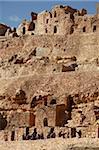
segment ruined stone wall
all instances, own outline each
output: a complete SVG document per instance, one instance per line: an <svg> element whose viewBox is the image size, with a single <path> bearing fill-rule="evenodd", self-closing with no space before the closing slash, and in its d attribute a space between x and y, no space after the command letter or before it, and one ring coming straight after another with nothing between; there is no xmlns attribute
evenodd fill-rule
<svg viewBox="0 0 99 150"><path fill-rule="evenodd" d="M57 8L55 8L50 12L48 12L46 11L39 14L38 13L37 22L37 29L36 34L57 34L55 35L59 34L62 35L60 34L65 34L70 33L70 29L72 24L73 24L72 20L70 18L70 14L66 14L64 10L64 9L56 7Z"/></svg>
<svg viewBox="0 0 99 150"><path fill-rule="evenodd" d="M79 10L74 9L68 6L56 6L50 11L44 11L38 14L35 20L22 22L20 26L18 27L17 32L20 35L22 35L23 30L24 26L26 31L25 34L29 34L29 35L33 34L42 35L65 35L69 34L69 35L75 32L80 33L86 32L87 33L94 32L98 32L99 30L99 24L98 26L99 19L99 15L87 15L87 11L85 9Z"/></svg>
<svg viewBox="0 0 99 150"><path fill-rule="evenodd" d="M44 118L47 118L48 124L47 126L55 126L55 120L56 116L55 118L56 114L56 109L52 107L53 108L50 107L49 109L48 107L46 108L42 107L44 108L39 108L36 112L36 124L35 122L36 127L41 128L39 127L43 128L44 126Z"/></svg>
<svg viewBox="0 0 99 150"><path fill-rule="evenodd" d="M11 28L6 25L0 23L0 36L5 36L5 34L7 30L8 29L9 29Z"/></svg>

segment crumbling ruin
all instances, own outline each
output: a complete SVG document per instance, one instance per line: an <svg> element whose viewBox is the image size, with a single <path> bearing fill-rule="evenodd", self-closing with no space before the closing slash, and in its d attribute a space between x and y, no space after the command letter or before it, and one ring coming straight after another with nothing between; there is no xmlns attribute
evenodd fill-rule
<svg viewBox="0 0 99 150"><path fill-rule="evenodd" d="M74 9L68 6L55 6L50 12L44 11L38 14L33 12L31 12L31 21L23 20L17 29L6 29L7 32L2 35L0 39L0 87L1 85L0 94L0 140L10 141L19 140L25 140L32 139L30 140L59 137L68 138L99 138L99 41L99 15L98 13L92 16L88 15L85 9L80 10ZM0 34L1 32L1 26L0 28Z"/></svg>

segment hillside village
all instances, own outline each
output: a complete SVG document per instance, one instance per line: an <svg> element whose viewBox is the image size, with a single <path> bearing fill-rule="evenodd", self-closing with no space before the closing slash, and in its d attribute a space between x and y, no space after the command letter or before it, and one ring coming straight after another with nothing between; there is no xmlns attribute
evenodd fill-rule
<svg viewBox="0 0 99 150"><path fill-rule="evenodd" d="M57 5L50 11L44 11L38 14L34 12L31 12L31 20L23 20L17 28L12 28L4 24L0 24L0 95L0 141L14 141L29 140L44 139L60 137L68 139L71 138L99 138L99 41L99 16L98 9L96 15L88 15L86 9L78 10L68 6Z"/></svg>

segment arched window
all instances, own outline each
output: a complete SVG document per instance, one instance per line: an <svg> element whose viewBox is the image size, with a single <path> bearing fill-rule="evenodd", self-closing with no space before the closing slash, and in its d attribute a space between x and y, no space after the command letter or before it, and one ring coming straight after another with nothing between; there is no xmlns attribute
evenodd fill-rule
<svg viewBox="0 0 99 150"><path fill-rule="evenodd" d="M45 33L49 32L48 31L46 27L45 29Z"/></svg>
<svg viewBox="0 0 99 150"><path fill-rule="evenodd" d="M46 19L46 24L48 24L49 19Z"/></svg>
<svg viewBox="0 0 99 150"><path fill-rule="evenodd" d="M56 10L54 13L54 17L56 17Z"/></svg>
<svg viewBox="0 0 99 150"><path fill-rule="evenodd" d="M58 27L54 26L54 33L57 33L57 28Z"/></svg>
<svg viewBox="0 0 99 150"><path fill-rule="evenodd" d="M12 131L11 136L11 141L14 141L15 139L15 131Z"/></svg>
<svg viewBox="0 0 99 150"><path fill-rule="evenodd" d="M52 14L50 12L50 18L52 18Z"/></svg>
<svg viewBox="0 0 99 150"><path fill-rule="evenodd" d="M86 32L86 27L83 27L83 32Z"/></svg>
<svg viewBox="0 0 99 150"><path fill-rule="evenodd" d="M43 123L44 127L48 126L48 119L46 118L44 118Z"/></svg>
<svg viewBox="0 0 99 150"><path fill-rule="evenodd" d="M25 27L23 27L23 35L24 35L26 31Z"/></svg>
<svg viewBox="0 0 99 150"><path fill-rule="evenodd" d="M93 28L93 32L97 31L96 30L96 25L94 25Z"/></svg>
<svg viewBox="0 0 99 150"><path fill-rule="evenodd" d="M13 31L16 32L16 28L14 26Z"/></svg>

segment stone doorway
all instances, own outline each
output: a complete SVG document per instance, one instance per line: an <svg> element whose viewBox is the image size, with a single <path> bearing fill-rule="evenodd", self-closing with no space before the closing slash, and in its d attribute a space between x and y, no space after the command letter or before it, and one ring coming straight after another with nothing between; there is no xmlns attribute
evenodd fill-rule
<svg viewBox="0 0 99 150"><path fill-rule="evenodd" d="M48 119L46 118L44 118L43 123L44 127L48 126Z"/></svg>
<svg viewBox="0 0 99 150"><path fill-rule="evenodd" d="M11 134L11 141L14 141L15 139L15 131L12 131Z"/></svg>

